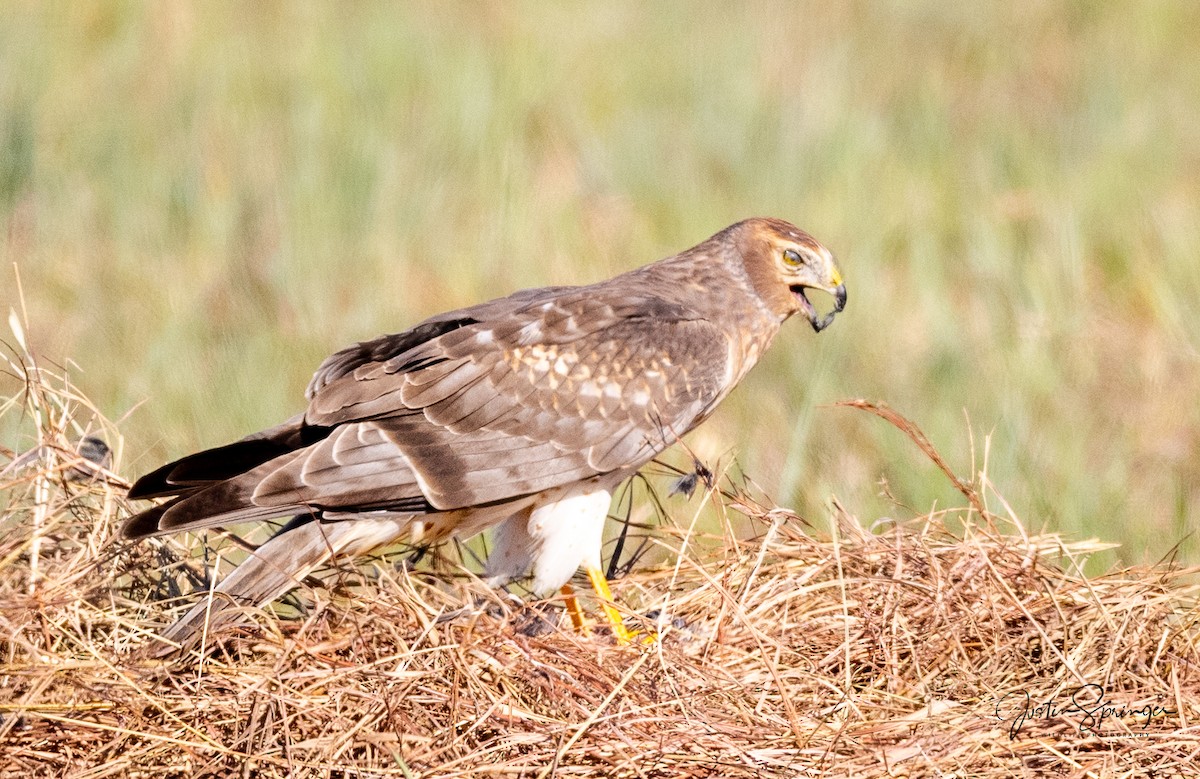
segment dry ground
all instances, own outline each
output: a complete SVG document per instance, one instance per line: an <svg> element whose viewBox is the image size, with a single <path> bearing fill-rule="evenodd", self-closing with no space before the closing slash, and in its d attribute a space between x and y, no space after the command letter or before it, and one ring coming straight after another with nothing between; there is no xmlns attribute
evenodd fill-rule
<svg viewBox="0 0 1200 779"><path fill-rule="evenodd" d="M300 614L285 606L195 655L163 662L148 656L154 634L190 599L175 597L206 574L195 538L128 545L112 540L126 508L118 476L79 481L70 444L88 425L119 445L119 431L96 417L65 382L46 372L0 409L36 421L44 455L0 480L0 776L847 776L1190 776L1200 748L1200 674L1195 593L1187 571L1161 567L1086 578L1079 564L1100 545L1032 534L988 504L1005 505L984 478L954 482L964 497L963 507L865 526L834 501L829 523L814 528L787 510L771 507L728 477L690 502L666 500L676 515L653 532L666 562L638 566L615 583L616 596L651 641L619 647L600 629L587 638L553 625L561 611L514 611L469 577L398 566L394 555L325 576L325 584L299 591ZM715 511L727 533L705 539L691 523L701 505ZM904 419L883 409L856 404L889 418L944 468L935 451Z"/></svg>

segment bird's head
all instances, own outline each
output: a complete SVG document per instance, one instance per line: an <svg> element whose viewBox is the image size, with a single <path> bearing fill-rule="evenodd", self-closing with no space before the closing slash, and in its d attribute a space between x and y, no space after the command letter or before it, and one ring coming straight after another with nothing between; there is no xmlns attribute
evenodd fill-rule
<svg viewBox="0 0 1200 779"><path fill-rule="evenodd" d="M785 221L771 218L753 218L735 225L733 231L742 261L755 289L769 307L783 320L797 313L803 313L817 333L829 326L836 314L844 309L848 297L840 270L831 252L806 232ZM820 289L834 296L835 304L833 310L821 317L806 295L807 289Z"/></svg>

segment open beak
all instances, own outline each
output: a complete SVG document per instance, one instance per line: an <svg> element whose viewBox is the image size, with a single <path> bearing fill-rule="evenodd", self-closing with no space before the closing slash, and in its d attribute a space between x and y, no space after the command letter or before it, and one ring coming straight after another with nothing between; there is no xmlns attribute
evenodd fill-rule
<svg viewBox="0 0 1200 779"><path fill-rule="evenodd" d="M822 317L817 312L815 308L807 298L804 288L795 288L794 292L800 300L802 308L815 332L820 332L828 327L833 321L837 313L844 310L847 300L847 291L844 284L839 284L834 288L827 291L835 297L835 305L833 309Z"/></svg>

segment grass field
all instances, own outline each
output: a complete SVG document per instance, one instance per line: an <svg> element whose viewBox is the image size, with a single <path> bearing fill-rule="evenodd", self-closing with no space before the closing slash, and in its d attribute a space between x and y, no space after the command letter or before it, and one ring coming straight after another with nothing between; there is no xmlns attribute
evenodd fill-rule
<svg viewBox="0 0 1200 779"><path fill-rule="evenodd" d="M750 215L778 215L804 225L840 255L850 288L850 308L820 337L797 323L691 445L710 461L736 459L767 493L806 516L823 518L831 494L862 518L917 515L953 500L951 488L903 436L870 415L826 405L851 396L886 402L919 422L960 473L987 472L1026 523L1122 543L1091 565L1157 560L1182 540L1181 556L1200 562L1193 531L1200 502L1200 239L1199 4L1166 2L945 4L941 3L618 4L446 3L377 4L16 2L6 6L0 40L0 314L18 308L40 358L61 365L126 435L119 463L125 476L276 422L300 409L304 384L321 357L351 341L401 329L431 314L526 286L592 281L687 247L729 223ZM30 444L34 428L12 413L0 419L0 443L17 450Z"/></svg>

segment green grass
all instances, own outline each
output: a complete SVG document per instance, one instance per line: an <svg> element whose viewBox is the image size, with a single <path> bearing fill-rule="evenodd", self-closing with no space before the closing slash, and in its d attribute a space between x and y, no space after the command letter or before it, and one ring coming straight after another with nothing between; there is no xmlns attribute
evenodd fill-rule
<svg viewBox="0 0 1200 779"><path fill-rule="evenodd" d="M74 379L127 434L125 468L131 475L199 446L218 444L296 412L307 377L325 354L351 341L401 329L430 314L527 286L591 281L690 246L728 223L750 215L779 215L810 229L842 257L851 306L824 335L796 323L692 445L710 459L735 451L745 470L779 501L817 518L832 493L864 518L907 513L880 495L881 477L897 500L919 512L956 500L949 486L900 434L863 413L823 406L846 396L885 401L917 421L963 476L987 459L988 473L1026 522L1123 542L1122 561L1156 559L1192 531L1200 504L1200 125L1195 118L1200 66L1192 37L1200 25L1200 5L1162 2L972 4L958 9L941 2L758 4L748 8L682 3L189 4L12 3L0 28L0 307L17 306L12 265L20 269L34 348L49 361L75 361ZM1184 541L1183 556L1200 563L1200 544ZM10 425L4 445L24 445Z"/></svg>

